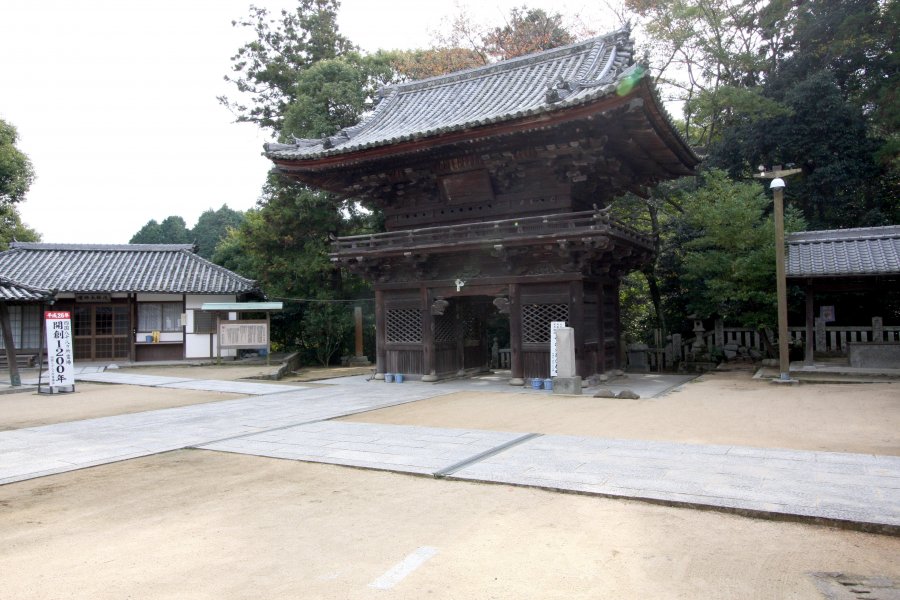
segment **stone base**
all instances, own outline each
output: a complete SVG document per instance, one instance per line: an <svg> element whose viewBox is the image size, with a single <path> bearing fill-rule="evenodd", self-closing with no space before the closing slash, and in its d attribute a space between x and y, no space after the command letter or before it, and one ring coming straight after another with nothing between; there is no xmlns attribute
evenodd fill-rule
<svg viewBox="0 0 900 600"><path fill-rule="evenodd" d="M374 375L374 379L377 380L384 380L385 378L385 374L383 373L377 373Z"/></svg>
<svg viewBox="0 0 900 600"><path fill-rule="evenodd" d="M369 366L372 364L366 356L354 356L349 358L348 365L351 366Z"/></svg>
<svg viewBox="0 0 900 600"><path fill-rule="evenodd" d="M574 377L557 377L553 378L553 394L574 395L582 395L582 379L579 375Z"/></svg>
<svg viewBox="0 0 900 600"><path fill-rule="evenodd" d="M771 380L771 383L779 385L797 385L801 382L796 379L783 379L780 377L776 377Z"/></svg>
<svg viewBox="0 0 900 600"><path fill-rule="evenodd" d="M422 382L434 382L438 381L438 379L437 375L431 374L427 375L423 375L421 379Z"/></svg>
<svg viewBox="0 0 900 600"><path fill-rule="evenodd" d="M524 379L520 378L511 378L509 381L509 385L516 386L524 386L525 382Z"/></svg>

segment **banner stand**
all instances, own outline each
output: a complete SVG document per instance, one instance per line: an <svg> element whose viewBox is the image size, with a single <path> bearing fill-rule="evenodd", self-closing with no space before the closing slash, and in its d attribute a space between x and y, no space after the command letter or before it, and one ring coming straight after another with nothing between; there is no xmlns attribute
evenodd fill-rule
<svg viewBox="0 0 900 600"><path fill-rule="evenodd" d="M71 313L67 311L45 311L42 324L44 331L41 337L41 348L39 354L38 394L71 393L75 392L74 363L72 353ZM43 346L45 338L47 340L48 364L48 371L51 380L43 383L43 364L44 350ZM70 380L70 384L64 382Z"/></svg>

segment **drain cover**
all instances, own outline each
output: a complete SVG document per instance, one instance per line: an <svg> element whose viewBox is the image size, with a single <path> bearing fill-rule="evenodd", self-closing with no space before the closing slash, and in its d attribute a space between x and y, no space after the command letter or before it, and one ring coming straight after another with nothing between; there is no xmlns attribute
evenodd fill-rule
<svg viewBox="0 0 900 600"><path fill-rule="evenodd" d="M860 576L842 573L811 573L816 586L828 600L857 600L861 599L874 600L900 600L900 582L881 576Z"/></svg>

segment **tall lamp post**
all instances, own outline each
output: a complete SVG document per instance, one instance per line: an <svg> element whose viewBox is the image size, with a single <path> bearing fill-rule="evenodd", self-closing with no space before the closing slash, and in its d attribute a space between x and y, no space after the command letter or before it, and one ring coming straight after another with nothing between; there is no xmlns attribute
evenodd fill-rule
<svg viewBox="0 0 900 600"><path fill-rule="evenodd" d="M784 178L802 172L802 169L789 169L783 170L779 164L769 171L760 166L761 173L755 177L762 179L771 179L770 187L774 194L774 213L776 237L776 279L778 314L779 365L780 375L774 382L791 383L788 341L789 337L788 329L786 283L785 268L783 189L785 185Z"/></svg>

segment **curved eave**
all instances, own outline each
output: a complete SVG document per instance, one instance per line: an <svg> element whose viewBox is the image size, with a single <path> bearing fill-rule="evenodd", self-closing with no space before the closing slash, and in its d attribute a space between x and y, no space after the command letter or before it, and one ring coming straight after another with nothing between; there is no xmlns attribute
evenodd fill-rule
<svg viewBox="0 0 900 600"><path fill-rule="evenodd" d="M657 96L645 77L638 83L633 92L626 96L618 96L613 92L580 104L568 105L552 105L543 110L530 112L526 115L491 123L468 125L458 128L386 141L377 145L346 152L311 158L289 158L270 156L278 171L285 175L302 179L304 174L316 176L340 169L394 157L427 152L456 144L477 142L514 134L546 129L573 121L592 119L612 110L634 103L635 108L641 108L658 136L680 162L681 170L676 175L690 175L700 160L675 129L667 115L661 108Z"/></svg>

